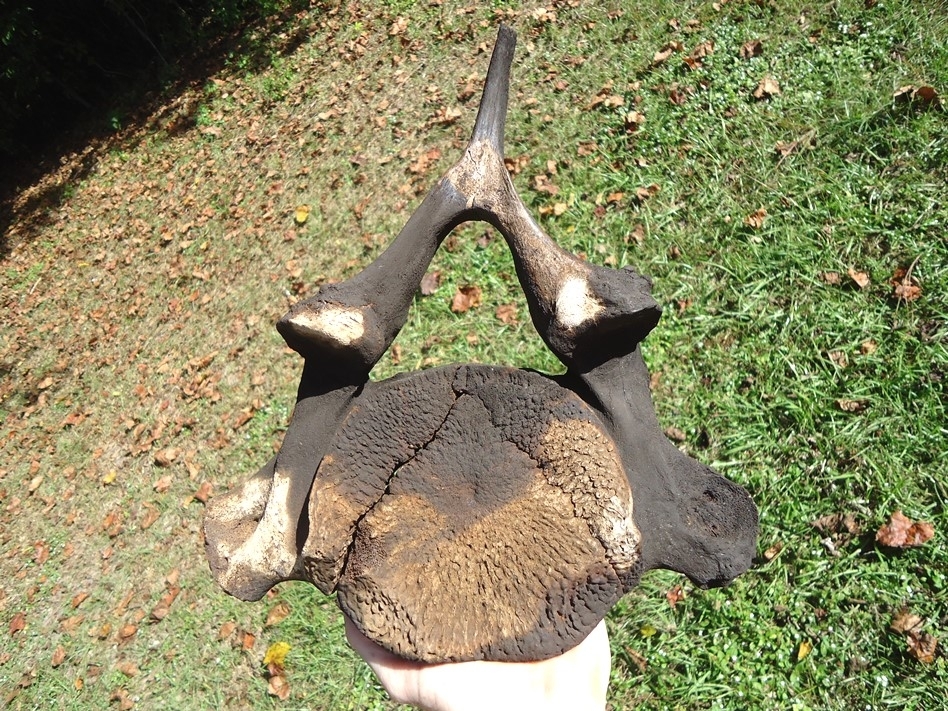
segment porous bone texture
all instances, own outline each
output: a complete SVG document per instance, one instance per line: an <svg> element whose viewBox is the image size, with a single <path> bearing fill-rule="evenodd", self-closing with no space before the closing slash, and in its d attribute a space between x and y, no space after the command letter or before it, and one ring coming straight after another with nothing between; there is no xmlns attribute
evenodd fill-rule
<svg viewBox="0 0 948 711"><path fill-rule="evenodd" d="M592 410L579 397L540 374L510 368L460 365L415 373L368 386L343 422L317 472L309 503L309 533L302 551L306 574L323 592L337 591L340 606L366 635L404 658L436 662L481 659L528 661L557 655L581 641L640 576L639 533L633 520L632 494L613 442Z"/></svg>

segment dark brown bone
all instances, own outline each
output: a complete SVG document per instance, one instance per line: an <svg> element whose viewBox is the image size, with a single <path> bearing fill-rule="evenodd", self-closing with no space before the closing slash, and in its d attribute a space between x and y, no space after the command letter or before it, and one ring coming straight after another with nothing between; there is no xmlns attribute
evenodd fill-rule
<svg viewBox="0 0 948 711"><path fill-rule="evenodd" d="M663 435L655 416L639 345L661 316L647 280L630 268L616 270L590 265L559 248L529 216L503 165L503 140L515 33L500 28L472 137L461 160L444 175L384 253L351 280L328 286L293 307L276 325L288 344L305 358L297 403L279 454L245 484L209 503L205 524L208 558L217 581L232 595L253 601L281 580L309 580L326 592L337 592L340 605L366 635L403 657L428 661L479 659L525 660L549 657L578 644L646 569L662 567L682 572L701 586L724 584L748 569L755 551L758 513L746 491L678 451ZM370 384L367 375L403 326L415 291L441 241L458 223L479 219L494 225L508 241L537 331L568 370L558 379L508 368L457 365Z"/></svg>

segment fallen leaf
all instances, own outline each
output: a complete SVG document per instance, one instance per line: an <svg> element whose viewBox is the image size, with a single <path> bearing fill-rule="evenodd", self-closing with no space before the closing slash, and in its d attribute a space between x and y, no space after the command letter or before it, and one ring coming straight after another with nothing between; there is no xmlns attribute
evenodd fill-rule
<svg viewBox="0 0 948 711"><path fill-rule="evenodd" d="M123 626L119 631L118 637L120 642L127 642L133 638L137 633L138 629L136 625L130 623Z"/></svg>
<svg viewBox="0 0 948 711"><path fill-rule="evenodd" d="M763 48L761 40L755 39L744 43L739 50L739 55L741 59L748 59L762 55Z"/></svg>
<svg viewBox="0 0 948 711"><path fill-rule="evenodd" d="M846 368L849 364L849 360L845 351L837 350L833 350L828 353L828 356L831 361L840 368Z"/></svg>
<svg viewBox="0 0 948 711"><path fill-rule="evenodd" d="M453 313L464 313L471 309L480 305L482 297L481 289L475 285L466 285L458 288L452 300L450 308Z"/></svg>
<svg viewBox="0 0 948 711"><path fill-rule="evenodd" d="M145 512L140 522L140 526L141 530L147 530L157 521L160 516L160 512L153 506L146 506Z"/></svg>
<svg viewBox="0 0 948 711"><path fill-rule="evenodd" d="M924 108L940 107L940 98L935 88L929 85L924 85L917 87L913 85L902 85L893 94L893 99L898 103L912 103Z"/></svg>
<svg viewBox="0 0 948 711"><path fill-rule="evenodd" d="M876 352L878 348L878 344L873 340L870 339L863 342L860 346L860 353L863 355L871 355Z"/></svg>
<svg viewBox="0 0 948 711"><path fill-rule="evenodd" d="M671 608L675 608L678 602L685 599L685 594L680 584L678 584L666 592L666 598Z"/></svg>
<svg viewBox="0 0 948 711"><path fill-rule="evenodd" d="M389 32L389 36L397 36L403 34L407 29L409 25L409 21L407 17L399 16L395 20L390 27Z"/></svg>
<svg viewBox="0 0 948 711"><path fill-rule="evenodd" d="M290 607L288 603L284 601L279 601L269 612L264 625L268 627L276 625L283 621L290 613Z"/></svg>
<svg viewBox="0 0 948 711"><path fill-rule="evenodd" d="M138 667L134 662L128 661L123 661L116 664L116 669L122 674L130 678L138 675L140 671Z"/></svg>
<svg viewBox="0 0 948 711"><path fill-rule="evenodd" d="M134 706L134 701L129 696L127 690L119 688L112 693L109 698L110 702L118 702L119 711L130 711Z"/></svg>
<svg viewBox="0 0 948 711"><path fill-rule="evenodd" d="M656 195L660 192L661 188L658 184L653 183L647 186L640 186L635 189L635 196L638 201L642 202Z"/></svg>
<svg viewBox="0 0 948 711"><path fill-rule="evenodd" d="M679 106L683 106L687 102L688 98L687 94L675 88L670 90L668 96L670 102L674 105Z"/></svg>
<svg viewBox="0 0 948 711"><path fill-rule="evenodd" d="M929 633L922 631L912 630L908 632L906 639L909 654L918 661L924 664L931 664L934 662L937 649L937 639Z"/></svg>
<svg viewBox="0 0 948 711"><path fill-rule="evenodd" d="M761 207L756 210L752 213L744 218L743 223L747 226L753 229L758 229L762 228L766 220L768 213L765 208Z"/></svg>
<svg viewBox="0 0 948 711"><path fill-rule="evenodd" d="M516 305L512 303L499 305L495 312L496 318L506 325L515 325L519 322L518 315L518 310Z"/></svg>
<svg viewBox="0 0 948 711"><path fill-rule="evenodd" d="M433 271L425 274L420 283L420 293L424 296L430 296L439 288L441 279L441 271Z"/></svg>
<svg viewBox="0 0 948 711"><path fill-rule="evenodd" d="M637 223L633 229L625 238L625 243L628 244L633 243L640 245L645 242L646 236L644 227L641 223Z"/></svg>
<svg viewBox="0 0 948 711"><path fill-rule="evenodd" d="M663 46L661 49L654 54L651 66L656 67L665 62L673 53L682 51L683 47L683 43L676 41L672 41Z"/></svg>
<svg viewBox="0 0 948 711"><path fill-rule="evenodd" d="M639 670L639 672L644 674L647 670L647 662L646 658L635 650L629 647L624 647L624 650L631 660Z"/></svg>
<svg viewBox="0 0 948 711"><path fill-rule="evenodd" d="M158 493L163 493L167 491L170 487L172 482L172 475L164 475L155 482L153 486L154 490Z"/></svg>
<svg viewBox="0 0 948 711"><path fill-rule="evenodd" d="M782 541L778 541L764 551L763 556L766 561L769 562L776 558L784 548Z"/></svg>
<svg viewBox="0 0 948 711"><path fill-rule="evenodd" d="M854 413L860 413L864 411L868 408L869 404L868 400L855 400L842 398L836 400L836 404L839 409L845 412Z"/></svg>
<svg viewBox="0 0 948 711"><path fill-rule="evenodd" d="M66 655L66 650L62 645L58 645L54 651L51 660L51 666L55 668L61 665L65 659Z"/></svg>
<svg viewBox="0 0 948 711"><path fill-rule="evenodd" d="M176 447L169 447L155 452L154 459L156 464L163 467L169 466L177 459L180 454L180 449Z"/></svg>
<svg viewBox="0 0 948 711"><path fill-rule="evenodd" d="M851 535L858 535L861 529L853 514L849 513L833 513L821 517L811 522L811 525L824 534L829 534L846 532Z"/></svg>
<svg viewBox="0 0 948 711"><path fill-rule="evenodd" d="M865 272L858 271L850 267L848 274L854 283L861 289L866 288L870 283L869 275Z"/></svg>
<svg viewBox="0 0 948 711"><path fill-rule="evenodd" d="M203 504L205 504L212 495L213 486L210 481L204 481L194 494L194 498Z"/></svg>
<svg viewBox="0 0 948 711"><path fill-rule="evenodd" d="M820 279L826 283L830 285L841 285L841 278L839 273L834 271L830 271L828 272L822 272L820 275Z"/></svg>
<svg viewBox="0 0 948 711"><path fill-rule="evenodd" d="M769 99L774 96L781 94L781 90L778 81L769 76L763 78L753 92L753 97L759 100Z"/></svg>
<svg viewBox="0 0 948 711"><path fill-rule="evenodd" d="M796 652L796 660L799 662L806 658L811 652L813 648L812 644L808 640L804 640L799 643Z"/></svg>
<svg viewBox="0 0 948 711"><path fill-rule="evenodd" d="M912 630L920 628L922 624L922 618L910 612L907 607L903 607L893 615L892 621L890 623L890 629L896 633L904 634Z"/></svg>
<svg viewBox="0 0 948 711"><path fill-rule="evenodd" d="M883 546L891 548L904 548L921 546L934 536L934 528L932 524L927 522L914 522L903 514L900 509L891 514L889 522L882 526L876 533L876 541Z"/></svg>
<svg viewBox="0 0 948 711"><path fill-rule="evenodd" d="M116 480L117 474L116 470L111 470L101 478L101 483L106 486L111 485Z"/></svg>
<svg viewBox="0 0 948 711"><path fill-rule="evenodd" d="M898 267L889 282L893 285L893 296L896 300L908 302L917 300L921 296L922 290L916 278L911 275L918 261L917 257L908 268Z"/></svg>
<svg viewBox="0 0 948 711"><path fill-rule="evenodd" d="M686 439L686 434L682 430L674 426L670 426L665 429L664 433L667 438L675 442L684 442Z"/></svg>
<svg viewBox="0 0 948 711"><path fill-rule="evenodd" d="M254 634L249 632L244 632L242 639L241 644L243 650L248 651L252 649L255 644L256 639Z"/></svg>
<svg viewBox="0 0 948 711"><path fill-rule="evenodd" d="M543 174L534 176L533 182L533 188L538 192L546 193L552 196L557 195L560 191L559 187L552 183L547 175Z"/></svg>
<svg viewBox="0 0 948 711"><path fill-rule="evenodd" d="M223 640L228 638L235 631L236 627L236 623L232 621L228 621L223 624L220 629L218 633L218 641Z"/></svg>
<svg viewBox="0 0 948 711"><path fill-rule="evenodd" d="M288 682L283 674L278 673L270 675L268 682L268 693L284 701L288 699L290 694L290 688Z"/></svg>
<svg viewBox="0 0 948 711"><path fill-rule="evenodd" d="M150 618L152 622L160 622L167 616L170 611L170 607L180 592L180 587L172 586L163 594L150 613Z"/></svg>
<svg viewBox="0 0 948 711"><path fill-rule="evenodd" d="M19 612L14 615L9 624L9 632L11 636L25 629L26 625L25 613Z"/></svg>
<svg viewBox="0 0 948 711"><path fill-rule="evenodd" d="M702 59L714 53L715 43L711 40L707 40L696 45L689 55L690 58L695 59Z"/></svg>
<svg viewBox="0 0 948 711"><path fill-rule="evenodd" d="M28 486L28 492L31 496L37 490L42 483L44 479L44 475L41 474L34 477L33 478Z"/></svg>

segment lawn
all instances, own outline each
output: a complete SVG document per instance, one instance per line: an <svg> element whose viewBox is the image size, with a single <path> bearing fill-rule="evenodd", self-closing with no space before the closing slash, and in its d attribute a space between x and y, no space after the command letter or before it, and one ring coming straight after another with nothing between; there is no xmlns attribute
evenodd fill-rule
<svg viewBox="0 0 948 711"><path fill-rule="evenodd" d="M305 584L282 584L258 604L237 602L214 586L203 555L203 502L248 477L280 446L302 364L272 327L289 306L327 281L354 275L380 252L467 141L498 22L510 23L519 33L507 130L508 167L525 202L557 243L599 265L632 265L650 277L665 314L643 345L659 419L676 445L750 490L761 512L759 559L729 588L703 591L668 571L652 571L607 617L613 653L612 709L936 709L948 695L948 241L948 12L943 3L896 0L820 2L556 2L544 5L386 2L322 6L254 28L220 71L78 153L16 198L0 253L0 699L14 709L182 708L385 709L394 706L345 643L336 603ZM562 369L533 330L504 241L483 223L459 227L431 265L439 274L372 378L454 362L500 363L554 372ZM287 642L288 700L270 694L263 657L275 642ZM899 510L916 526L916 546L899 545L886 526ZM451 311L452 296L466 285L480 288L481 303L463 314ZM294 219L299 205L311 207L302 226Z"/></svg>

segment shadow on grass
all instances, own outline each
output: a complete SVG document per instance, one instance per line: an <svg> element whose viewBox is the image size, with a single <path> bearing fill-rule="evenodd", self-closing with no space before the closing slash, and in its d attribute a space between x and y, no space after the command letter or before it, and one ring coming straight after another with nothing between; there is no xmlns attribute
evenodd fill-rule
<svg viewBox="0 0 948 711"><path fill-rule="evenodd" d="M244 73L255 74L267 69L276 56L289 56L304 43L309 35L313 18L325 9L325 4L294 0L280 14L249 19L238 28L211 38L200 47L176 57L163 70L143 69L134 86L117 89L63 123L59 129L23 146L18 156L0 153L0 261L8 258L16 244L31 241L54 221L50 212L62 204L74 186L93 172L101 156L116 150L130 150L155 131L162 130L171 137L196 128L199 102L179 102L187 92L201 89L208 80L236 60ZM111 119L116 115L116 107L121 107L122 127L116 131ZM316 8L317 13L303 13L307 7Z"/></svg>

